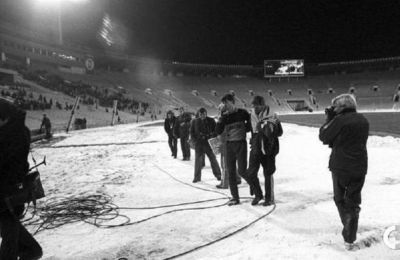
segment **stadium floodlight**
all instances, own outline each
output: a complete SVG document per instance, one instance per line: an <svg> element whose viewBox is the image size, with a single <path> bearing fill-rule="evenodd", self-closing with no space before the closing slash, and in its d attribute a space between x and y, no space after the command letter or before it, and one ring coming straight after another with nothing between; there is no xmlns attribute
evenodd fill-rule
<svg viewBox="0 0 400 260"><path fill-rule="evenodd" d="M85 3L89 1L90 0L36 0L36 2L38 2L42 4L42 3L48 5L57 5L61 2L68 2L81 3Z"/></svg>
<svg viewBox="0 0 400 260"><path fill-rule="evenodd" d="M59 36L59 44L62 45L63 45L63 41L62 22L61 16L62 14L62 4L66 2L81 3L85 3L89 1L90 0L34 0L36 3L42 6L46 6L48 8L56 9L57 15L58 30Z"/></svg>

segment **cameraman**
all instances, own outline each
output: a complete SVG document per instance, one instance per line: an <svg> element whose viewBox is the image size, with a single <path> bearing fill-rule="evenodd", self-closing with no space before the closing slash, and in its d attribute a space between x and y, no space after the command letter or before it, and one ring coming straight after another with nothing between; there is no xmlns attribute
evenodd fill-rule
<svg viewBox="0 0 400 260"><path fill-rule="evenodd" d="M356 101L353 95L349 94L342 94L332 100L332 107L325 110L327 117L327 121L320 129L319 137L322 142L332 148L329 164L329 168L332 173L334 198L343 226L342 234L345 242L345 248L348 250L356 250L357 246L353 243L356 239L361 200L361 192L367 172L368 162L366 143L368 138L369 130L369 124L366 118L361 114L356 112Z"/></svg>
<svg viewBox="0 0 400 260"><path fill-rule="evenodd" d="M24 210L24 205L7 205L4 199L18 189L18 183L22 183L23 177L29 172L29 164L27 160L30 146L30 134L29 130L25 125L25 112L18 109L12 104L7 101L0 98L0 225L2 241L0 248L0 260L7 260L22 259L39 259L42 255L42 249L38 243L33 237L22 225L19 220Z"/></svg>

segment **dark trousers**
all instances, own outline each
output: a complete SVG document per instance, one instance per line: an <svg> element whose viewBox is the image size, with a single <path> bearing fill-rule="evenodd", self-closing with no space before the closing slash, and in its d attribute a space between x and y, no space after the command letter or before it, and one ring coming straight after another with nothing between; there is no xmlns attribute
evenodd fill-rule
<svg viewBox="0 0 400 260"><path fill-rule="evenodd" d="M203 154L202 159L202 168L205 167L205 154Z"/></svg>
<svg viewBox="0 0 400 260"><path fill-rule="evenodd" d="M195 159L194 176L194 180L196 180L200 181L201 179L201 172L204 162L205 156L203 155L207 155L211 165L212 171L215 177L219 179L221 178L221 170L215 155L212 150L209 144L207 143L203 143L205 144L197 144L195 148Z"/></svg>
<svg viewBox="0 0 400 260"><path fill-rule="evenodd" d="M172 155L172 156L176 157L177 155L177 139L172 136L173 135L168 135L168 142Z"/></svg>
<svg viewBox="0 0 400 260"><path fill-rule="evenodd" d="M358 227L358 222L360 209L361 199L361 193L365 180L365 176L360 177L356 178L352 177L349 177L342 173L333 172L332 175L333 182L334 200L338 210L343 226L342 234L345 242L352 243L356 240L356 235Z"/></svg>
<svg viewBox="0 0 400 260"><path fill-rule="evenodd" d="M20 260L28 260L39 259L42 255L42 248L29 232L25 228L16 217L7 210L0 213L0 222L1 234L2 240L0 248L0 260L16 260L18 256Z"/></svg>
<svg viewBox="0 0 400 260"><path fill-rule="evenodd" d="M188 137L181 137L180 140L182 153L183 159L190 159L190 146L188 142Z"/></svg>
<svg viewBox="0 0 400 260"><path fill-rule="evenodd" d="M236 169L236 162L237 164L237 173L247 181L251 185L249 180L246 175L247 161L247 142L244 140L240 141L228 141L226 145L226 167L228 172L229 178L229 185L231 194L234 199L239 200L239 196L237 184Z"/></svg>
<svg viewBox="0 0 400 260"><path fill-rule="evenodd" d="M249 162L249 166L246 172L246 175L249 181L252 185L249 187L253 190L256 197L261 198L263 197L262 191L259 180L258 176L258 172L261 164L263 168L263 172L265 180L265 201L270 202L274 202L274 185L273 174L276 170L275 161L275 156L265 155L258 151L253 148L250 152Z"/></svg>
<svg viewBox="0 0 400 260"><path fill-rule="evenodd" d="M51 138L52 134L51 136L51 127L46 127L45 130L45 134L46 138Z"/></svg>

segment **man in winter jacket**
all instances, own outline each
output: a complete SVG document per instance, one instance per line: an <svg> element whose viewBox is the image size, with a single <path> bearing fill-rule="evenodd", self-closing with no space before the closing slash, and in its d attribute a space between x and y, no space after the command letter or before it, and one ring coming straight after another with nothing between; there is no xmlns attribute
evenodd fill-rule
<svg viewBox="0 0 400 260"><path fill-rule="evenodd" d="M246 172L247 177L251 180L254 185L253 189L255 196L251 204L256 206L263 197L258 177L258 172L261 164L263 168L263 172L265 180L265 200L263 204L265 206L274 205L274 185L273 174L276 169L275 162L275 158L279 151L279 142L278 137L280 137L283 132L281 124L279 120L276 116L269 116L269 108L265 103L263 96L255 96L252 102L253 110L251 116L252 133L251 144L251 148L249 162L249 166Z"/></svg>
<svg viewBox="0 0 400 260"><path fill-rule="evenodd" d="M18 189L29 169L29 164L27 160L30 144L30 134L29 130L25 125L25 112L18 109L12 104L7 101L0 98L0 227L2 239L0 249L0 259L14 260L19 259L39 259L42 255L42 250L39 244L20 222L19 218L22 214L24 210L24 204L18 205L9 205L5 202L5 198L9 196Z"/></svg>
<svg viewBox="0 0 400 260"><path fill-rule="evenodd" d="M176 138L180 138L181 148L183 156L183 160L185 161L189 161L190 159L190 147L188 142L191 118L191 114L187 112L185 112L183 107L181 107L180 110L180 115L177 119L177 122L174 127L174 135Z"/></svg>
<svg viewBox="0 0 400 260"><path fill-rule="evenodd" d="M41 123L40 130L42 130L44 126L45 132L45 136L47 139L51 138L52 134L51 133L51 124L50 120L47 116L46 114L43 114L42 122Z"/></svg>
<svg viewBox="0 0 400 260"><path fill-rule="evenodd" d="M343 94L333 99L331 108L326 109L327 121L320 129L319 137L322 142L332 148L329 164L329 168L332 173L334 198L343 226L342 234L345 242L345 249L350 250L357 249L357 246L353 243L356 239L361 200L361 193L367 172L368 164L367 150L366 145L369 132L369 124L366 118L361 114L356 112L356 101L353 95L349 94Z"/></svg>
<svg viewBox="0 0 400 260"><path fill-rule="evenodd" d="M168 136L168 143L172 154L170 155L173 156L175 159L177 156L177 138L175 138L173 133L176 122L176 117L175 117L173 112L172 111L168 111L167 113L167 117L164 122L164 129Z"/></svg>
<svg viewBox="0 0 400 260"><path fill-rule="evenodd" d="M210 146L208 139L212 138L216 136L215 130L216 124L213 118L207 117L207 112L205 108L199 108L199 118L193 119L191 126L190 133L191 137L195 144L195 157L194 178L193 182L197 182L201 181L201 171L203 164L204 154L206 154L210 162L213 173L215 177L219 180L221 180L221 171L217 160L215 155Z"/></svg>
<svg viewBox="0 0 400 260"><path fill-rule="evenodd" d="M234 95L227 94L222 97L221 101L224 107L221 111L216 127L217 136L221 134L225 131L226 141L226 165L229 177L229 185L232 198L229 203L228 206L236 205L240 203L236 177L236 163L238 166L238 174L244 178L250 185L252 185L246 177L247 159L247 148L246 133L251 130L250 115L246 110L237 108L235 105Z"/></svg>

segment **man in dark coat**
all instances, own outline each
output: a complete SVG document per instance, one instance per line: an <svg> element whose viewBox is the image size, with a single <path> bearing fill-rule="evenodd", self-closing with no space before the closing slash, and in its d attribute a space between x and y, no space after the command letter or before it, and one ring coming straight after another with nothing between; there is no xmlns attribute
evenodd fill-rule
<svg viewBox="0 0 400 260"><path fill-rule="evenodd" d="M9 260L20 259L39 259L42 255L42 250L39 244L20 222L19 218L22 214L24 210L24 204L12 206L6 204L4 199L17 190L19 185L29 170L29 164L27 160L30 146L30 134L29 130L25 125L25 112L18 109L12 104L0 98L0 225L2 241L0 248L0 259L11 259Z"/></svg>
<svg viewBox="0 0 400 260"><path fill-rule="evenodd" d="M246 133L251 130L250 115L246 110L237 108L235 105L235 101L234 96L230 94L225 94L221 100L223 107L224 107L220 112L216 127L216 133L219 135L226 131L226 165L229 177L229 185L232 198L228 205L230 206L240 204L240 199L237 185L236 172L236 164L238 165L237 172L242 177L251 185L252 185L246 177L247 159L247 148Z"/></svg>
<svg viewBox="0 0 400 260"><path fill-rule="evenodd" d="M281 124L276 115L272 116L269 115L269 108L265 103L263 96L255 96L252 102L253 110L251 116L252 133L251 144L251 148L249 162L249 166L246 172L247 177L253 182L255 197L252 202L252 205L257 205L259 201L263 198L262 192L257 174L262 164L265 181L265 200L263 204L265 206L274 205L274 182L273 175L276 169L275 162L275 158L279 151L279 142L278 137L280 137L283 132Z"/></svg>
<svg viewBox="0 0 400 260"><path fill-rule="evenodd" d="M47 116L46 114L43 114L42 122L40 128L40 130L42 130L44 126L45 132L45 134L47 139L51 137L51 124L50 120Z"/></svg>
<svg viewBox="0 0 400 260"><path fill-rule="evenodd" d="M215 155L210 146L208 139L216 137L215 129L216 125L215 121L212 117L207 117L207 112L205 108L199 108L199 118L193 119L191 124L190 133L191 137L195 144L195 157L194 178L193 182L197 182L201 181L201 171L203 164L204 154L206 154L210 162L213 173L215 177L219 180L221 180L221 171L217 160Z"/></svg>
<svg viewBox="0 0 400 260"><path fill-rule="evenodd" d="M356 239L361 200L361 193L367 172L368 164L367 150L366 145L369 132L369 124L366 118L361 114L356 112L356 99L350 94L343 94L333 99L331 108L326 109L327 121L320 129L319 137L322 142L332 148L332 151L329 162L329 168L332 173L334 196L334 200L339 212L343 228L342 233L345 243L345 249L350 250L357 249L357 246L353 243Z"/></svg>
<svg viewBox="0 0 400 260"><path fill-rule="evenodd" d="M180 110L180 115L177 119L177 122L174 128L174 135L175 137L180 139L181 147L184 162L185 161L189 161L190 159L190 147L188 142L189 136L191 118L191 114L187 112L185 112L183 107L181 107Z"/></svg>
<svg viewBox="0 0 400 260"><path fill-rule="evenodd" d="M175 159L177 156L177 138L175 138L173 133L176 122L176 118L173 112L172 111L168 111L167 114L167 118L165 119L164 126L165 132L167 133L168 137L168 143L172 154L170 155L173 156Z"/></svg>

